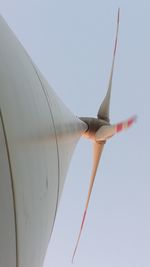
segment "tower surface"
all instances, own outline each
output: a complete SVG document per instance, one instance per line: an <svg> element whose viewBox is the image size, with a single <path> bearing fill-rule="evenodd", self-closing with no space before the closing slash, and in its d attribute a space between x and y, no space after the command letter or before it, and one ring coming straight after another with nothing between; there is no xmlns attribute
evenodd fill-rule
<svg viewBox="0 0 150 267"><path fill-rule="evenodd" d="M70 112L48 84L38 69L34 64L20 43L4 21L0 16L0 34L1 38L0 45L0 129L0 266L5 267L42 267L44 258L53 227L60 197L71 157L76 143L81 135L86 129L86 125Z"/></svg>

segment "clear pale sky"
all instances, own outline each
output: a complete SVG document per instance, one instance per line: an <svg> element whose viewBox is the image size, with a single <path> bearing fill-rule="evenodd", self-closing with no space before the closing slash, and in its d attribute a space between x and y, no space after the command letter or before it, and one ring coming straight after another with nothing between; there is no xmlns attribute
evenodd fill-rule
<svg viewBox="0 0 150 267"><path fill-rule="evenodd" d="M121 7L121 13L119 37L119 41L114 74L111 107L111 116L112 122L117 122L134 114L138 114L138 122L133 127L110 140L106 145L98 171L92 195L84 229L74 263L74 267L150 267L150 167L149 152L150 124L149 120L150 110L150 0L136 1L126 1L70 0L0 0L1 13L44 75L60 97L75 114L81 116L95 116L106 91L112 56L112 51L115 33L117 9ZM81 139L72 159L61 200L53 234L49 246L44 267L72 267L71 259L80 225L88 189L88 185L91 169L91 142Z"/></svg>

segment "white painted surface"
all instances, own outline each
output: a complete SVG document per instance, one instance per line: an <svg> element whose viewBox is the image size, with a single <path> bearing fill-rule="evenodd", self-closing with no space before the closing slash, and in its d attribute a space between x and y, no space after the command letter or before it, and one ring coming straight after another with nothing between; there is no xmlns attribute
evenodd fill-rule
<svg viewBox="0 0 150 267"><path fill-rule="evenodd" d="M32 63L28 56L16 38L5 23L0 17L0 37L1 35L0 50L1 57L0 66L0 107L3 117L8 143L14 190L17 234L17 267L41 267L43 262L48 243L52 230L58 203L58 196L61 192L70 159L75 145L82 132L87 127L67 110L63 104L57 97L36 68ZM5 209L5 206L0 206L1 210ZM0 238L0 247L3 240ZM0 178L2 183L3 174ZM3 266L14 266L7 264Z"/></svg>
<svg viewBox="0 0 150 267"><path fill-rule="evenodd" d="M12 188L11 177L11 173L9 163L7 150L6 143L3 126L2 124L1 117L0 118L0 265L1 267L10 266L15 267L16 265L16 239L15 226L14 205Z"/></svg>

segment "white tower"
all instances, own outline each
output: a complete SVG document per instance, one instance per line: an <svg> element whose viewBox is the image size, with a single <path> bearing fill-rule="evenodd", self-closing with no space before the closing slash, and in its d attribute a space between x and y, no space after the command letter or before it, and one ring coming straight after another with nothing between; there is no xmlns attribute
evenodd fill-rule
<svg viewBox="0 0 150 267"><path fill-rule="evenodd" d="M1 38L0 45L0 266L5 267L42 267L43 262L53 226L60 196L69 163L74 147L82 132L86 130L86 124L78 119L70 112L56 95L27 54L22 46L2 18L0 18L0 34Z"/></svg>

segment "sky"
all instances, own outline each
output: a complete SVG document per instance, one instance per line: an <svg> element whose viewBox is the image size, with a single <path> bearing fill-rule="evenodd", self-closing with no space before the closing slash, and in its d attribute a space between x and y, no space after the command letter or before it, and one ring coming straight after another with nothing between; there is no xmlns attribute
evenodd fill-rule
<svg viewBox="0 0 150 267"><path fill-rule="evenodd" d="M145 0L141 1L125 1L71 0L0 0L1 13L29 54L56 92L73 113L79 116L96 116L98 109L106 91L111 64L116 25L117 8L121 8L119 38L114 74L111 104L111 122L117 122L137 113L138 121L131 129L116 136L107 142L105 147L97 174L88 212L84 229L74 263L73 267L142 267L150 267L150 196L149 145L150 129L149 117L150 111L149 101L150 94L150 2ZM61 199L52 237L50 241L43 267L70 267L72 255L79 230L87 194L92 162L92 147L90 141L81 138L77 146L70 165Z"/></svg>

